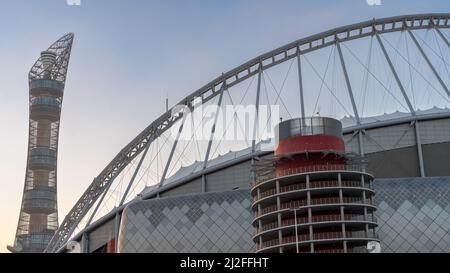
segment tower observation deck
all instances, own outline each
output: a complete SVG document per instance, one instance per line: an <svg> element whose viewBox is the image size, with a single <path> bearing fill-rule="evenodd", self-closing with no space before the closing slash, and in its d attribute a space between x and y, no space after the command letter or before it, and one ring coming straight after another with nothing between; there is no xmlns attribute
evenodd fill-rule
<svg viewBox="0 0 450 273"><path fill-rule="evenodd" d="M61 109L66 78L70 56L74 35L70 32L57 41L45 51L41 53L40 57L29 72L29 105L30 109L29 124L29 136L26 175L20 214L14 245L7 248L12 252L42 252L54 234L58 227L57 194L57 165L58 141Z"/></svg>

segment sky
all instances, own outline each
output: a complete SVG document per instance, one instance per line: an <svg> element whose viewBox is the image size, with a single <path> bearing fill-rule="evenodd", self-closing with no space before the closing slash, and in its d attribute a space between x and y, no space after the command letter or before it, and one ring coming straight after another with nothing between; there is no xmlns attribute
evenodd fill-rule
<svg viewBox="0 0 450 273"><path fill-rule="evenodd" d="M81 0L81 6L69 6L65 0L0 0L0 152L0 252L6 252L6 245L13 243L21 201L25 173L28 131L28 72L38 57L40 52L66 33L75 32L75 38L66 86L62 113L58 165L58 194L60 222L92 180L122 148L165 110L165 96L173 104L221 74L258 55L300 38L336 27L375 18L417 13L450 12L450 0L381 0L382 5L368 5L366 0L291 0L166 0L162 1L134 0Z"/></svg>

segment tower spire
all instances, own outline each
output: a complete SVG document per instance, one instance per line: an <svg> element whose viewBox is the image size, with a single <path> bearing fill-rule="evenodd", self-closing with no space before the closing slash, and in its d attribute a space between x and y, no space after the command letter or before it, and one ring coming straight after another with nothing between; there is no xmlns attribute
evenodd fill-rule
<svg viewBox="0 0 450 273"><path fill-rule="evenodd" d="M58 227L57 194L57 165L58 141L61 109L65 84L70 56L74 35L69 33L57 41L46 50L41 53L40 57L29 72L29 96L30 100L29 133L27 164L22 202L18 225L14 245L7 248L12 252L42 252L48 244Z"/></svg>

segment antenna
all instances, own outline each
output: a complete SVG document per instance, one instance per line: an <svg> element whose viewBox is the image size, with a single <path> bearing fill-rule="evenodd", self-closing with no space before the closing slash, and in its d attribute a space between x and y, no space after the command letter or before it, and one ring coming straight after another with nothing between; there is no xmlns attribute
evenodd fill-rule
<svg viewBox="0 0 450 273"><path fill-rule="evenodd" d="M169 104L168 93L166 93L166 113L169 109Z"/></svg>

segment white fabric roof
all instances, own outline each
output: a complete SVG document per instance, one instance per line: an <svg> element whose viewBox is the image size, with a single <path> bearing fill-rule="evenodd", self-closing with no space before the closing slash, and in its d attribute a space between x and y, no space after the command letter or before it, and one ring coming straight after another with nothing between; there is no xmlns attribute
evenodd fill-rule
<svg viewBox="0 0 450 273"><path fill-rule="evenodd" d="M165 180L164 185L166 185L198 172L202 170L203 165L203 161L197 161L189 166L181 167L175 174ZM209 160L208 164L208 168L218 165L222 163L245 156L251 153L251 147L238 151L231 151L225 154ZM387 113L382 115L370 117L361 117L361 124L367 124L403 118L411 116L411 113L397 111L392 113ZM416 116L444 113L450 112L450 108L442 108L435 107L425 110L420 110L416 111ZM343 124L343 128L350 127L355 125L355 118L351 116L347 116L340 120ZM273 150L273 144L270 140L257 144L256 150L261 150L261 145L264 145L264 150ZM153 185L145 188L142 193L147 193L157 189L159 185Z"/></svg>

